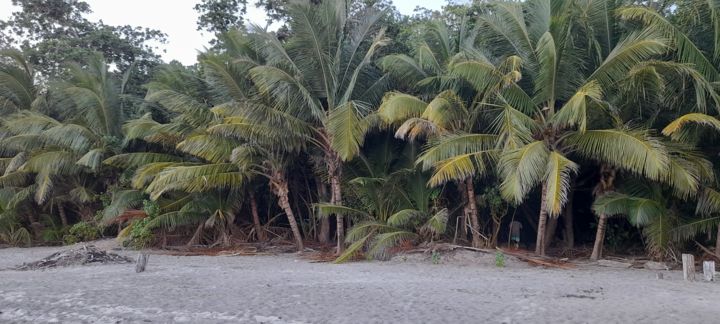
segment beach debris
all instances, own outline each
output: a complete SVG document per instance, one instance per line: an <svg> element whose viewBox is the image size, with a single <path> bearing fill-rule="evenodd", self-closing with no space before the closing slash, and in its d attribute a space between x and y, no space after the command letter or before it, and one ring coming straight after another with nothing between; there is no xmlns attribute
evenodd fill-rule
<svg viewBox="0 0 720 324"><path fill-rule="evenodd" d="M139 273L145 271L145 268L149 258L149 255L146 253L142 253L138 255L138 256L136 264L136 273Z"/></svg>
<svg viewBox="0 0 720 324"><path fill-rule="evenodd" d="M132 260L123 256L101 250L92 245L83 245L76 248L64 250L54 253L47 257L37 261L28 263L24 263L14 268L16 270L41 270L59 267L93 264L106 264L131 263Z"/></svg>
<svg viewBox="0 0 720 324"><path fill-rule="evenodd" d="M544 258L532 256L526 253L514 252L506 250L499 248L495 248L499 251L503 253L514 257L531 265L537 266L541 266L551 268L556 268L568 270L574 269L576 267L571 263L559 259Z"/></svg>
<svg viewBox="0 0 720 324"><path fill-rule="evenodd" d="M632 267L634 265L631 263L624 262L609 260L604 259L596 261L599 266L601 266L615 268L622 268L624 269Z"/></svg>
<svg viewBox="0 0 720 324"><path fill-rule="evenodd" d="M645 269L652 270L669 270L669 268L667 264L663 262L659 262L649 261L645 263L644 262L643 266Z"/></svg>
<svg viewBox="0 0 720 324"><path fill-rule="evenodd" d="M701 244L699 242L695 241L696 245L704 251L709 257L714 258L719 261L720 261L720 256Z"/></svg>
<svg viewBox="0 0 720 324"><path fill-rule="evenodd" d="M690 254L682 254L682 258L683 276L684 280L689 281L694 281L695 279L695 264L694 255Z"/></svg>
<svg viewBox="0 0 720 324"><path fill-rule="evenodd" d="M713 261L704 261L703 264L703 273L705 281L714 281L715 279L715 262Z"/></svg>

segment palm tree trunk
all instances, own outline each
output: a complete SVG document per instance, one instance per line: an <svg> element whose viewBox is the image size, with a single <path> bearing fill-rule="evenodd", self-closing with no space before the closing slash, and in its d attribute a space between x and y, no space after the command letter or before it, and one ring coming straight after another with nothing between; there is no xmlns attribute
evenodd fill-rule
<svg viewBox="0 0 720 324"><path fill-rule="evenodd" d="M616 173L616 169L613 167L602 163L600 173L600 179L594 190L593 194L597 197L609 191L613 190ZM597 231L592 254L591 255L591 260L599 260L602 256L602 251L606 229L607 221L607 215L601 214L599 217Z"/></svg>
<svg viewBox="0 0 720 324"><path fill-rule="evenodd" d="M574 248L574 235L573 220L574 216L573 211L573 198L574 194L572 189L569 194L568 202L563 214L564 226L564 235L565 243L566 247L571 249Z"/></svg>
<svg viewBox="0 0 720 324"><path fill-rule="evenodd" d="M336 205L342 205L341 178L342 172L340 159L335 152L330 152L326 153L326 164L328 168L328 173L330 178L331 192L331 204ZM337 243L336 254L339 255L344 251L344 215L335 213L336 221Z"/></svg>
<svg viewBox="0 0 720 324"><path fill-rule="evenodd" d="M187 246L189 246L196 245L200 243L201 238L204 228L204 221L198 225L198 226L196 230L190 240L188 241Z"/></svg>
<svg viewBox="0 0 720 324"><path fill-rule="evenodd" d="M68 225L68 221L66 213L63 205L61 204L63 203L59 203L58 206L58 210L62 226L65 227L69 226Z"/></svg>
<svg viewBox="0 0 720 324"><path fill-rule="evenodd" d="M535 254L543 256L545 255L545 235L547 219L546 192L546 185L544 182L542 186L541 201L536 241Z"/></svg>
<svg viewBox="0 0 720 324"><path fill-rule="evenodd" d="M274 180L274 185L276 194L278 197L278 203L285 213L288 219L289 224L295 240L298 252L302 252L304 250L304 246L299 228L290 204L288 195L289 191L287 182L284 177L284 175L276 174L276 178Z"/></svg>
<svg viewBox="0 0 720 324"><path fill-rule="evenodd" d="M465 182L458 182L458 189L460 193L461 198L463 207L463 213L458 221L460 230L460 235L463 241L467 241L467 219L469 212L468 204L467 191L465 184Z"/></svg>
<svg viewBox="0 0 720 324"><path fill-rule="evenodd" d="M468 200L468 209L470 218L472 234L472 245L477 248L481 246L482 244L480 237L480 232L478 214L476 200L475 198L474 185L472 177L468 177L465 182L466 184Z"/></svg>
<svg viewBox="0 0 720 324"><path fill-rule="evenodd" d="M546 228L546 231L544 241L544 247L545 249L549 248L555 236L558 222L558 218L556 217L549 217Z"/></svg>
<svg viewBox="0 0 720 324"><path fill-rule="evenodd" d="M344 222L343 215L339 214L335 214L336 220L337 242L336 254L340 255L344 250ZM340 183L340 179L337 175L331 177L331 188L332 192L331 203L334 205L342 205L342 200Z"/></svg>
<svg viewBox="0 0 720 324"><path fill-rule="evenodd" d="M318 241L322 243L326 243L326 244L330 242L330 221L329 217L318 217L320 220L320 229L318 233ZM317 186L318 194L318 201L326 201L327 195L327 188L323 182L318 179L316 182Z"/></svg>
<svg viewBox="0 0 720 324"><path fill-rule="evenodd" d="M259 215L258 210L256 198L253 192L250 192L249 194L251 210L253 221L254 226L257 238L260 241L266 241L266 234L262 226Z"/></svg>
<svg viewBox="0 0 720 324"><path fill-rule="evenodd" d="M606 232L607 216L604 214L600 214L599 218L595 241L592 254L591 255L591 260L597 260L602 257L602 251L605 233Z"/></svg>

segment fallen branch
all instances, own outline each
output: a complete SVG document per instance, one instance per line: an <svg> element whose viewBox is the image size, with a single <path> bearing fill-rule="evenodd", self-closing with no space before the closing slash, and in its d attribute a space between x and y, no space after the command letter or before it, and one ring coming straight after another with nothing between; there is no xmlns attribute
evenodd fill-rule
<svg viewBox="0 0 720 324"><path fill-rule="evenodd" d="M531 257L523 254L511 252L504 250L500 248L495 248L499 251L503 253L517 258L521 260L529 263L533 265L537 265L542 266L553 268L558 268L568 270L574 269L574 265L573 267L572 264L568 264L556 263L548 261L538 258Z"/></svg>
<svg viewBox="0 0 720 324"><path fill-rule="evenodd" d="M706 253L712 257L713 257L719 261L720 261L720 256L698 242L696 241L694 241L699 248L700 248Z"/></svg>

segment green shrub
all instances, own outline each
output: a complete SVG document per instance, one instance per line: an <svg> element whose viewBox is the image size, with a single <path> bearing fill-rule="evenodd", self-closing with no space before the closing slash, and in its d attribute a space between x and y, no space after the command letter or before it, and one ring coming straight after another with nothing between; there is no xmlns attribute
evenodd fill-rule
<svg viewBox="0 0 720 324"><path fill-rule="evenodd" d="M0 241L12 246L18 247L19 246L24 246L28 247L31 243L31 236L29 232L26 228L22 227L14 228L16 227L10 227L0 233Z"/></svg>
<svg viewBox="0 0 720 324"><path fill-rule="evenodd" d="M160 214L160 207L158 203L154 201L146 200L143 203L143 209L147 215L146 218L133 220L129 227L129 231L127 235L127 239L123 241L123 245L129 247L136 249L143 249L152 246L155 242L155 236L151 228L147 227L149 223Z"/></svg>
<svg viewBox="0 0 720 324"><path fill-rule="evenodd" d="M63 242L67 245L73 244L79 242L90 241L98 239L100 235L100 231L98 227L90 223L86 222L80 222L73 225L70 229L68 234L63 237Z"/></svg>
<svg viewBox="0 0 720 324"><path fill-rule="evenodd" d="M498 267L504 267L505 265L505 256L503 252L498 251L495 255L495 265Z"/></svg>
<svg viewBox="0 0 720 324"><path fill-rule="evenodd" d="M155 237L151 230L147 226L151 219L149 218L142 218L144 219L134 220L129 226L130 230L127 239L123 241L123 245L127 247L131 247L135 249L141 249L146 248L152 245L155 241Z"/></svg>

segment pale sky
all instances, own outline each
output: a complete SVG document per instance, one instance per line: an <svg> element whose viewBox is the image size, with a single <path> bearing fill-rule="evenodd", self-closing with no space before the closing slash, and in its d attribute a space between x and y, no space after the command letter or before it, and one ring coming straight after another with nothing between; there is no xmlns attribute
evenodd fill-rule
<svg viewBox="0 0 720 324"><path fill-rule="evenodd" d="M166 61L177 60L187 65L195 63L197 52L206 46L213 35L196 31L197 14L192 7L200 0L84 0L91 5L93 12L88 19L95 21L100 20L109 25L129 25L146 27L160 30L167 34L168 42L158 47L167 51L162 56ZM395 5L402 14L411 14L417 5L431 9L438 10L446 4L446 0L427 0L420 2L416 0L393 0ZM244 20L264 26L266 17L264 11L253 6L254 0L249 0L248 12ZM15 9L12 5L11 0L0 0L0 19L7 19Z"/></svg>

